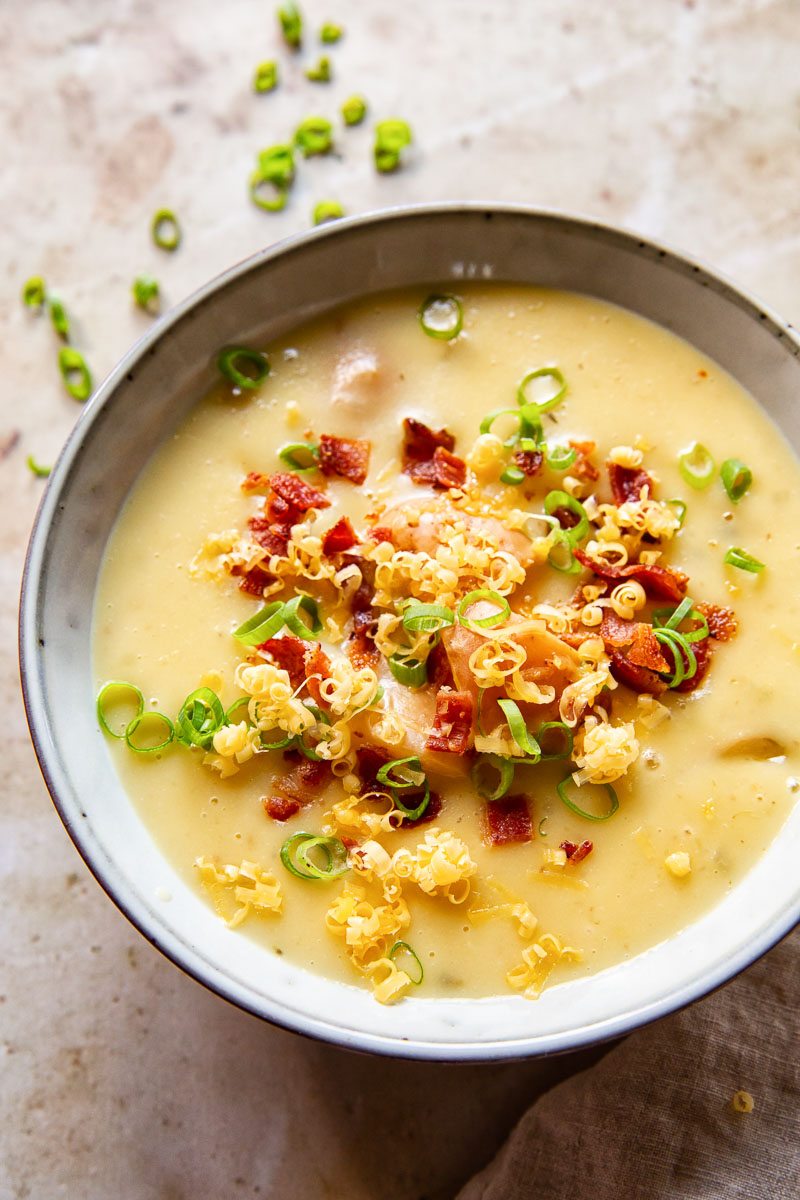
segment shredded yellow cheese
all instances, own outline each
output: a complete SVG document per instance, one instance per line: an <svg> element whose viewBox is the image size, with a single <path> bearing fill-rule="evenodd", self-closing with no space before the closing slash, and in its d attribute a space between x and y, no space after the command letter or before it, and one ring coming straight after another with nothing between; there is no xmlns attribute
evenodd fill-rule
<svg viewBox="0 0 800 1200"><path fill-rule="evenodd" d="M244 860L238 866L231 864L217 866L213 861L202 855L194 864L199 871L202 882L209 890L217 913L225 921L229 928L236 928L251 914L281 913L282 897L280 886L274 875L257 864Z"/></svg>

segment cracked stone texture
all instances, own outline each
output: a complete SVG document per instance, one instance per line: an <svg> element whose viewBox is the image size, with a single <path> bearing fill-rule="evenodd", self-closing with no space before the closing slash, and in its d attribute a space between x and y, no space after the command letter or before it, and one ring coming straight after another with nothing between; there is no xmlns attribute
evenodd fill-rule
<svg viewBox="0 0 800 1200"><path fill-rule="evenodd" d="M5 0L0 17L0 127L3 147L0 318L4 351L0 399L0 625L6 737L0 848L0 1039L4 1056L0 1130L0 1199L179 1200L241 1196L413 1200L446 1198L489 1159L524 1107L557 1080L591 1064L591 1053L514 1066L453 1068L356 1057L271 1028L216 999L165 961L130 927L89 876L58 821L38 774L19 698L14 646L17 596L26 539L43 484L26 470L25 457L51 462L79 411L59 385L54 332L19 303L20 286L35 272L62 294L74 322L74 337L99 380L149 324L130 302L129 283L137 272L152 271L172 304L231 263L308 224L313 203L335 196L351 213L397 203L442 199L518 201L579 211L670 242L752 289L789 318L800 318L800 107L798 7L792 0L621 0L601 6L586 0L438 0L309 1L304 6L312 30L327 18L343 22L346 38L329 50L336 78L330 85L309 84L302 74L318 47L292 58L280 46L270 5L202 0ZM330 113L353 91L364 92L375 116L404 116L417 134L407 168L393 177L376 176L370 159L370 123L340 135L340 155L303 164L288 208L278 216L259 212L247 200L246 181L257 149L282 139L310 112ZM186 235L180 252L168 257L149 242L149 216L162 205L180 213ZM284 78L274 95L255 96L249 86L255 63L277 56Z"/></svg>

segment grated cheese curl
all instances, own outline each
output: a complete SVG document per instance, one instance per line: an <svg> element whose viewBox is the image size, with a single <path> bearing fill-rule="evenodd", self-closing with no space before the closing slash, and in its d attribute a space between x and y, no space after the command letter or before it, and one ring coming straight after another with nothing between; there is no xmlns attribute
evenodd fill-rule
<svg viewBox="0 0 800 1200"><path fill-rule="evenodd" d="M402 848L395 852L392 861L393 872L401 879L406 878L415 883L427 894L446 897L451 903L460 904L466 900L470 890L469 880L476 870L466 843L448 832L432 829L425 834L425 842L418 844L416 855L406 848Z"/></svg>
<svg viewBox="0 0 800 1200"><path fill-rule="evenodd" d="M219 867L211 860L202 855L194 864L199 871L202 882L210 892L216 911L229 928L236 928L251 914L281 913L282 897L279 883L273 875L259 865L245 860L238 866L230 864ZM239 906L230 912L231 903Z"/></svg>
<svg viewBox="0 0 800 1200"><path fill-rule="evenodd" d="M622 777L639 756L640 746L635 734L634 722L627 722L616 725L599 722L591 715L586 722L580 751L574 756L579 769L572 777L578 786L585 783L604 784L612 783Z"/></svg>

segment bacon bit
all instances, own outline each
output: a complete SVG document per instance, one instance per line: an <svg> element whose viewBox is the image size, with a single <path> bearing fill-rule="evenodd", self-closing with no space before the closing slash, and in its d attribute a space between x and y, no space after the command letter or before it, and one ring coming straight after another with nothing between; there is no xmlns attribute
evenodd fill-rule
<svg viewBox="0 0 800 1200"><path fill-rule="evenodd" d="M552 514L558 521L561 528L567 530L578 525L581 519L580 515L563 506L554 509Z"/></svg>
<svg viewBox="0 0 800 1200"><path fill-rule="evenodd" d="M647 693L658 696L666 690L668 684L655 672L645 667L638 666L630 662L620 650L614 650L611 656L610 671L616 679L638 693Z"/></svg>
<svg viewBox="0 0 800 1200"><path fill-rule="evenodd" d="M439 794L435 792L431 791L429 795L429 801L427 806L423 813L415 819L403 818L402 827L404 829L414 828L418 826L429 822L433 820L438 816L442 809L443 803ZM409 807L413 806L414 800L409 801Z"/></svg>
<svg viewBox="0 0 800 1200"><path fill-rule="evenodd" d="M499 845L517 842L528 842L532 840L532 824L526 795L508 795L496 800L490 800L486 807L486 835L491 845Z"/></svg>
<svg viewBox="0 0 800 1200"><path fill-rule="evenodd" d="M404 439L403 450L403 471L412 462L424 462L432 459L438 446L448 451L453 451L455 444L455 439L445 428L435 432L423 423L413 418L405 418L403 422Z"/></svg>
<svg viewBox="0 0 800 1200"><path fill-rule="evenodd" d="M239 584L239 589L246 594L263 598L265 588L276 578L258 564L247 572L242 572L241 568L233 568L231 574L236 575L243 575Z"/></svg>
<svg viewBox="0 0 800 1200"><path fill-rule="evenodd" d="M281 822L286 821L300 811L301 805L297 799L281 795L262 797L262 804L266 815L275 820Z"/></svg>
<svg viewBox="0 0 800 1200"><path fill-rule="evenodd" d="M443 644L439 640L430 652L427 660L428 670L428 683L430 687L435 688L437 692L445 687L455 691L455 682L449 658Z"/></svg>
<svg viewBox="0 0 800 1200"><path fill-rule="evenodd" d="M341 834L340 839L348 851L351 850L356 849L360 844L358 840L345 834Z"/></svg>
<svg viewBox="0 0 800 1200"><path fill-rule="evenodd" d="M466 462L438 445L431 460L412 462L403 468L405 473L409 474L414 482L420 484L429 484L440 489L458 488L463 487L466 481Z"/></svg>
<svg viewBox="0 0 800 1200"><path fill-rule="evenodd" d="M325 508L330 506L330 501L323 492L312 487L294 473L278 473L269 477L270 486L275 493L290 505L303 513L313 508Z"/></svg>
<svg viewBox="0 0 800 1200"><path fill-rule="evenodd" d="M309 693L318 705L327 707L327 703L323 698L320 691L320 685L322 681L330 676L331 661L319 645L312 648L306 648L304 669Z"/></svg>
<svg viewBox="0 0 800 1200"><path fill-rule="evenodd" d="M652 627L644 623L636 623L633 640L627 656L629 662L637 666L658 672L668 672L671 668L661 649Z"/></svg>
<svg viewBox="0 0 800 1200"><path fill-rule="evenodd" d="M577 863L586 858L593 849L593 844L591 840L587 840L578 845L569 841L563 841L559 847L566 852L568 862Z"/></svg>
<svg viewBox="0 0 800 1200"><path fill-rule="evenodd" d="M356 770L361 782L363 791L377 790L377 772L392 759L390 754L386 751L371 744L367 744L356 748Z"/></svg>
<svg viewBox="0 0 800 1200"><path fill-rule="evenodd" d="M290 528L302 518L302 513L300 509L270 489L264 504L264 514L272 522L282 528Z"/></svg>
<svg viewBox="0 0 800 1200"><path fill-rule="evenodd" d="M597 481L600 477L600 472L590 460L590 456L594 451L597 444L593 441L580 442L570 439L569 446L576 451L577 457L570 470L574 476L585 481Z"/></svg>
<svg viewBox="0 0 800 1200"><path fill-rule="evenodd" d="M249 472L241 483L241 490L247 493L255 493L261 491L267 491L271 485L271 476L258 472Z"/></svg>
<svg viewBox="0 0 800 1200"><path fill-rule="evenodd" d="M470 692L455 692L443 689L437 693L436 704L436 713L433 726L426 742L426 749L463 754L467 751L471 732L473 715L473 702Z"/></svg>
<svg viewBox="0 0 800 1200"><path fill-rule="evenodd" d="M516 450L512 456L515 464L522 473L529 477L534 476L540 472L544 461L542 452L538 451L532 451Z"/></svg>
<svg viewBox="0 0 800 1200"><path fill-rule="evenodd" d="M653 481L647 472L639 468L629 468L608 460L607 465L614 502L618 506L628 502L640 500L642 489L648 487L648 497L653 497Z"/></svg>
<svg viewBox="0 0 800 1200"><path fill-rule="evenodd" d="M599 634L607 646L620 647L630 646L634 639L637 622L620 618L613 610L603 609L603 619L599 629Z"/></svg>
<svg viewBox="0 0 800 1200"><path fill-rule="evenodd" d="M346 651L348 657L353 666L358 670L371 666L375 666L380 660L381 655L374 641L376 618L374 610L370 609L365 611L357 611L353 613L354 627Z"/></svg>
<svg viewBox="0 0 800 1200"><path fill-rule="evenodd" d="M268 517L253 517L248 520L248 527L253 534L255 541L272 555L285 555L289 540L291 527L285 527L272 523Z"/></svg>
<svg viewBox="0 0 800 1200"><path fill-rule="evenodd" d="M730 640L736 633L738 629L738 621L733 610L729 608L708 603L700 603L695 606L704 616L708 624L710 637L718 641L724 642Z"/></svg>
<svg viewBox="0 0 800 1200"><path fill-rule="evenodd" d="M320 469L325 476L336 475L347 479L358 485L363 484L367 476L370 452L370 442L365 439L349 439L326 435L321 435L319 443L319 451Z"/></svg>
<svg viewBox="0 0 800 1200"><path fill-rule="evenodd" d="M322 541L322 553L329 557L346 551L352 548L358 541L349 519L345 517L341 517L324 535Z"/></svg>
<svg viewBox="0 0 800 1200"><path fill-rule="evenodd" d="M372 528L371 536L377 543L386 542L391 542L392 538L392 531L387 527L377 525Z"/></svg>
<svg viewBox="0 0 800 1200"><path fill-rule="evenodd" d="M635 563L624 566L615 566L591 559L584 551L577 549L573 553L583 566L589 569L604 580L615 580L633 578L640 582L649 595L656 598L662 598L678 602L685 595L689 577L680 572L652 564Z"/></svg>
<svg viewBox="0 0 800 1200"><path fill-rule="evenodd" d="M709 669L713 651L713 647L710 639L706 638L691 644L697 664L696 673L690 678L686 678L673 690L677 692L686 693L692 692L698 688L703 681Z"/></svg>
<svg viewBox="0 0 800 1200"><path fill-rule="evenodd" d="M258 646L258 650L268 654L274 663L281 669L287 672L293 689L299 687L306 677L306 669L305 664L307 647L301 639L293 635L288 635L278 638L271 638Z"/></svg>

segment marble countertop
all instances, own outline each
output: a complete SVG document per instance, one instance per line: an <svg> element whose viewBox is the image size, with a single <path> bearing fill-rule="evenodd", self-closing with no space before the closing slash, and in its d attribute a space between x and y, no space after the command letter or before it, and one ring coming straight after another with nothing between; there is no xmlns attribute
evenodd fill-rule
<svg viewBox="0 0 800 1200"><path fill-rule="evenodd" d="M536 1063L460 1069L358 1057L270 1028L203 990L161 957L132 929L95 884L58 821L37 770L19 697L15 649L16 602L26 540L43 484L27 471L25 458L52 461L79 411L60 386L54 332L20 305L20 286L35 273L61 294L74 319L75 339L99 380L149 324L130 302L130 281L141 270L157 274L172 304L229 264L308 224L315 201L335 197L352 213L398 203L439 199L525 202L582 212L662 239L710 262L790 318L800 319L800 105L798 8L793 0L621 0L602 6L586 0L438 0L309 1L303 6L313 30L326 18L342 22L347 34L330 52L334 82L314 85L302 76L318 47L292 59L280 46L271 5L203 0L5 0L0 28L0 128L5 149L0 237L3 370L0 382L0 559L3 699L9 718L0 846L0 1044L4 1056L0 1130L0 1199L169 1200L224 1196L415 1200L448 1198L490 1157L525 1106L557 1080L588 1066L599 1051ZM304 164L285 212L261 213L247 199L247 178L258 149L283 139L310 111L331 114L352 91L365 94L375 117L402 116L417 136L407 167L394 176L377 176L371 161L370 123L341 137L342 153ZM179 252L168 257L150 244L149 217L162 205L180 212L186 236ZM273 95L254 96L249 83L255 63L279 57L285 78Z"/></svg>

